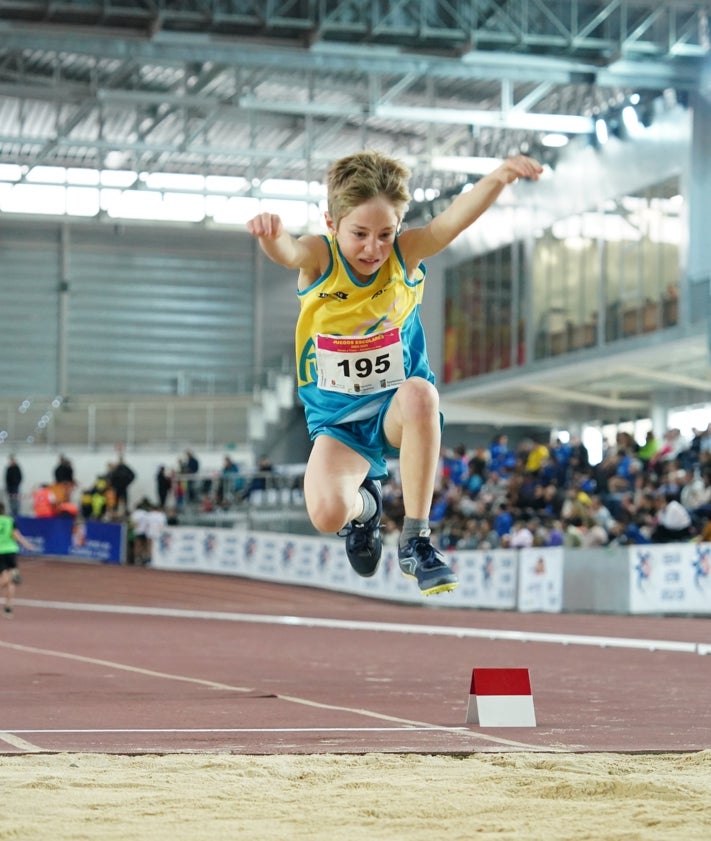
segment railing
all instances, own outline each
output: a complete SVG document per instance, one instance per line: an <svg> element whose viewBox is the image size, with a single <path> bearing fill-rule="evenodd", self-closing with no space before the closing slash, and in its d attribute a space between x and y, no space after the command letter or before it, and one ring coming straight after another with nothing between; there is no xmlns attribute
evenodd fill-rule
<svg viewBox="0 0 711 841"><path fill-rule="evenodd" d="M35 444L53 447L84 446L91 448L120 444L131 448L161 444L180 446L187 443L211 449L229 444L242 445L249 441L250 410L256 405L252 393L232 396L206 396L126 398L88 397L66 399L60 398L32 398L0 402L0 442L10 448Z"/></svg>
<svg viewBox="0 0 711 841"><path fill-rule="evenodd" d="M162 395L120 396L99 395L85 396L33 396L0 400L0 444L9 448L35 444L56 447L80 446L92 449L104 446L136 447L162 445L173 447L187 444L212 449L227 446L240 446L263 438L267 426L278 419L281 411L293 404L294 376L285 359L280 365L266 369L250 390L228 393L195 393Z"/></svg>
<svg viewBox="0 0 711 841"><path fill-rule="evenodd" d="M281 473L273 470L219 474L199 473L174 475L166 505L181 525L194 525L231 528L237 526L264 531L280 532L285 530L297 534L315 534L306 511L303 490L303 470L297 466L292 474Z"/></svg>
<svg viewBox="0 0 711 841"><path fill-rule="evenodd" d="M536 338L535 357L539 359L597 346L599 342L608 343L627 338L647 334L675 326L679 323L678 299L674 297L663 297L656 301L649 300L636 304L630 304L624 307L618 302L608 305L604 315L604 333L600 333L600 325L596 316L583 323L566 322L561 329L549 332L544 330L540 331Z"/></svg>

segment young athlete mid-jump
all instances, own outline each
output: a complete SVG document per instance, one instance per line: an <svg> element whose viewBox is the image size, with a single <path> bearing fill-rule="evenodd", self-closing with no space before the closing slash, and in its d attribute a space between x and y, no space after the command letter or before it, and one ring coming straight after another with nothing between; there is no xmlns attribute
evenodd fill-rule
<svg viewBox="0 0 711 841"><path fill-rule="evenodd" d="M438 395L429 363L420 315L425 275L423 260L443 250L494 202L505 186L520 178L537 179L543 168L525 155L510 157L422 227L400 230L410 197L408 190L409 171L401 162L369 150L340 159L331 166L328 175L327 235L294 237L285 230L279 216L263 212L247 222L247 228L273 262L298 271L297 293L301 304L295 335L298 389L313 446L304 477L305 501L310 518L317 531L345 535L347 556L353 569L362 576L373 576L382 552L380 529L382 506L380 481L387 476L386 458L398 457L405 515L399 542L399 563L403 574L416 580L425 596L454 589L459 582L440 552L430 543L429 516L440 450L441 426Z"/></svg>

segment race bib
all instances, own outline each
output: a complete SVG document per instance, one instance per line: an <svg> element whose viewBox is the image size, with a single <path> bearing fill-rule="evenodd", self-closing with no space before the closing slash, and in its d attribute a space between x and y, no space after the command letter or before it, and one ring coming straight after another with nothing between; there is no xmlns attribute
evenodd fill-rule
<svg viewBox="0 0 711 841"><path fill-rule="evenodd" d="M318 383L319 388L340 393L364 395L395 388L405 381L403 349L398 327L384 332L365 336L339 336L318 334L316 340L316 353L319 376Z"/></svg>

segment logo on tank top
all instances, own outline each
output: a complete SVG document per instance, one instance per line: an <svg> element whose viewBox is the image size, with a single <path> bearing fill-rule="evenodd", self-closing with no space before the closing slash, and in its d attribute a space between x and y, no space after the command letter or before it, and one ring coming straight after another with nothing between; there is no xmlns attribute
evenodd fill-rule
<svg viewBox="0 0 711 841"><path fill-rule="evenodd" d="M323 299L330 298L334 298L340 300L347 300L349 297L347 293L341 291L337 291L332 293L324 292L318 293L318 298Z"/></svg>

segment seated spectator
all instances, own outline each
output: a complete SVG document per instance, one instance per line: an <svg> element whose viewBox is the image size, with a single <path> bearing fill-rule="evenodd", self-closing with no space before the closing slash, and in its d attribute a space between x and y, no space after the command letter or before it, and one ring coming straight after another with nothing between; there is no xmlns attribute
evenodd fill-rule
<svg viewBox="0 0 711 841"><path fill-rule="evenodd" d="M691 516L679 501L670 496L660 497L662 505L658 514L656 526L653 531L651 537L653 543L667 543L688 541L692 536L693 532Z"/></svg>
<svg viewBox="0 0 711 841"><path fill-rule="evenodd" d="M486 465L481 459L474 457L469 460L467 472L463 480L463 487L467 494L473 498L477 496L483 487L486 476Z"/></svg>
<svg viewBox="0 0 711 841"><path fill-rule="evenodd" d="M542 504L537 507L543 516L550 518L556 518L560 517L564 500L564 494L556 483L552 482L541 489L540 500Z"/></svg>
<svg viewBox="0 0 711 841"><path fill-rule="evenodd" d="M664 462L677 461L681 453L687 450L689 445L686 439L682 436L681 431L677 428L669 428L665 434L664 438L664 442L655 455L650 460L649 464L652 469L658 470Z"/></svg>
<svg viewBox="0 0 711 841"><path fill-rule="evenodd" d="M578 472L586 474L590 470L589 455L587 449L578 435L571 437L570 446L571 450L568 476L573 475Z"/></svg>
<svg viewBox="0 0 711 841"><path fill-rule="evenodd" d="M540 441L534 441L527 455L525 465L525 472L534 475L539 472L550 457L550 453L548 447Z"/></svg>
<svg viewBox="0 0 711 841"><path fill-rule="evenodd" d="M465 523L461 537L457 540L455 548L460 551L465 550L474 550L478 549L480 544L479 525L475 519L469 519Z"/></svg>
<svg viewBox="0 0 711 841"><path fill-rule="evenodd" d="M608 534L615 521L610 511L603 503L601 499L598 495L592 495L591 500L590 515L595 523L601 526Z"/></svg>
<svg viewBox="0 0 711 841"><path fill-rule="evenodd" d="M646 435L645 444L637 451L637 457L643 465L643 469L646 469L650 461L657 453L660 447L660 445L653 431L649 430Z"/></svg>
<svg viewBox="0 0 711 841"><path fill-rule="evenodd" d="M564 542L564 533L562 524L560 520L555 520L550 523L547 535L546 546L552 547L559 546L563 546Z"/></svg>
<svg viewBox="0 0 711 841"><path fill-rule="evenodd" d="M705 431L702 432L699 444L699 461L700 465L711 466L711 423L709 423Z"/></svg>
<svg viewBox="0 0 711 841"><path fill-rule="evenodd" d="M610 537L607 531L601 524L597 523L594 519L590 518L585 525L582 540L582 546L585 548L590 548L604 546L610 542Z"/></svg>
<svg viewBox="0 0 711 841"><path fill-rule="evenodd" d="M504 434L498 434L492 441L489 447L489 454L488 469L498 474L506 473L513 469L516 464L516 456L514 451L508 448L508 437Z"/></svg>
<svg viewBox="0 0 711 841"><path fill-rule="evenodd" d="M571 459L573 455L573 449L570 443L563 442L560 438L556 438L552 443L550 452L551 458L551 463L555 465L555 480L558 484L563 485L567 482L569 475Z"/></svg>
<svg viewBox="0 0 711 841"><path fill-rule="evenodd" d="M528 526L526 522L519 520L514 524L513 531L510 538L510 544L511 548L528 548L534 545L534 537L533 533Z"/></svg>
<svg viewBox="0 0 711 841"><path fill-rule="evenodd" d="M451 451L445 451L443 459L442 469L444 476L452 484L458 486L462 486L469 471L469 467L466 448L464 444L460 444Z"/></svg>
<svg viewBox="0 0 711 841"><path fill-rule="evenodd" d="M483 518L479 524L479 544L478 548L483 551L487 551L498 548L501 542L501 539L495 530L489 518Z"/></svg>
<svg viewBox="0 0 711 841"><path fill-rule="evenodd" d="M563 519L569 521L574 518L578 518L581 522L588 512L588 507L591 498L577 487L571 486L565 490L565 497L562 503L560 513Z"/></svg>
<svg viewBox="0 0 711 841"><path fill-rule="evenodd" d="M215 503L222 508L228 508L235 494L241 493L244 488L244 480L239 474L239 465L232 460L229 456L225 455L223 459L223 465L220 477L215 484Z"/></svg>
<svg viewBox="0 0 711 841"><path fill-rule="evenodd" d="M478 498L487 504L491 510L496 511L501 503L506 500L508 485L507 480L502 475L495 471L490 471L479 492Z"/></svg>
<svg viewBox="0 0 711 841"><path fill-rule="evenodd" d="M711 472L707 471L704 473L687 471L685 475L685 481L681 489L679 500L686 509L692 513L703 506L707 506L711 504Z"/></svg>
<svg viewBox="0 0 711 841"><path fill-rule="evenodd" d="M629 490L634 486L634 479L642 471L642 465L641 461L626 450L619 450L616 457L614 467L614 473L608 476L608 488L611 493L617 493Z"/></svg>
<svg viewBox="0 0 711 841"><path fill-rule="evenodd" d="M493 528L500 538L510 533L514 521L513 516L509 510L506 503L502 503L499 507L498 513L495 515L493 523Z"/></svg>
<svg viewBox="0 0 711 841"><path fill-rule="evenodd" d="M259 458L256 472L247 486L243 494L244 499L249 499L256 492L264 492L271 484L270 476L273 474L273 466L270 460L265 454Z"/></svg>
<svg viewBox="0 0 711 841"><path fill-rule="evenodd" d="M564 522L563 545L568 548L579 548L583 546L584 537L583 526L583 519L579 516L575 515Z"/></svg>

